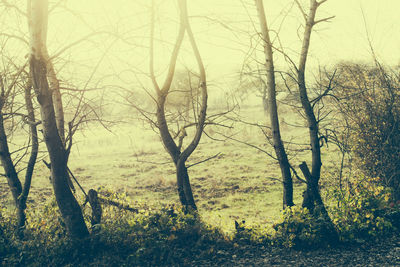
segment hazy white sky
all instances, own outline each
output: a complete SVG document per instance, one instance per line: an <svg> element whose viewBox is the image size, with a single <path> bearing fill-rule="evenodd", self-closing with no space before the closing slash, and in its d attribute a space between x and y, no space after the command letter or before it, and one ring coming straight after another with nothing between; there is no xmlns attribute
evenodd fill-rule
<svg viewBox="0 0 400 267"><path fill-rule="evenodd" d="M318 24L312 36L310 64L314 66L332 64L340 60L370 60L371 56L366 33L366 26L370 35L371 41L376 53L381 60L389 64L396 64L400 62L400 24L399 20L400 0L329 0L318 9L317 17L322 18L328 16L337 16L329 23ZM248 49L250 39L254 32L254 25L258 31L256 20L253 26L249 19L256 14L252 0L188 0L188 7L192 23L204 62L211 72L227 73L240 66ZM104 0L68 0L68 7L81 16L89 26L83 26L82 22L77 21L70 24L63 21L61 25L53 28L60 36L66 36L58 27L68 26L63 32L69 32L67 36L74 41L89 32L104 29L111 29L129 37L131 41L139 46L125 46L118 41L110 50L115 52L112 58L116 59L117 55L115 49L123 53L131 49L127 57L119 56L121 60L127 60L146 71L149 21L149 0L134 1L130 0L116 0L112 1ZM280 29L279 35L284 48L295 57L300 48L300 44L297 32L301 34L303 30L298 26L303 22L296 6L291 7L293 0L264 0L269 26L274 30ZM172 0L158 0L157 14L160 24L156 30L157 37L163 40L157 48L159 64L168 62L169 51L174 40L177 26L176 11L176 3ZM189 50L182 53L181 62L191 66L193 61ZM232 33L238 29L249 32ZM301 1L307 6L308 0ZM365 17L365 25L362 13Z"/></svg>
<svg viewBox="0 0 400 267"><path fill-rule="evenodd" d="M92 36L89 41L78 45L66 51L56 62L56 66L76 77L81 73L89 74L99 65L95 75L120 75L120 78L133 83L137 75L148 72L148 46L149 42L150 0L66 0L64 8L56 8L50 16L48 42L51 55L69 44L93 32L104 31L115 33L120 39L108 34ZM366 29L368 30L374 49L380 60L389 64L400 64L400 25L399 20L400 0L329 0L318 9L317 17L337 16L330 22L317 25L312 35L309 63L313 68L319 65L331 65L340 60L371 61L371 55L367 39ZM209 77L220 82L238 71L247 55L247 61L255 58L248 55L250 42L254 45L258 25L255 17L256 11L252 0L187 0L192 25ZM278 31L282 46L292 57L297 58L301 43L298 35L302 34L301 24L304 20L292 0L264 0L268 23L273 31ZM156 0L157 6L156 51L156 65L160 74L165 70L176 35L177 25L177 9L175 0ZM196 66L186 39L179 59L181 64L191 68ZM285 69L280 54L275 52L276 61ZM69 60L77 61L79 64L64 64ZM309 0L299 0L307 7ZM19 22L26 29L26 22ZM5 26L11 26L9 20ZM8 30L13 27L2 27ZM276 38L275 45L279 45Z"/></svg>

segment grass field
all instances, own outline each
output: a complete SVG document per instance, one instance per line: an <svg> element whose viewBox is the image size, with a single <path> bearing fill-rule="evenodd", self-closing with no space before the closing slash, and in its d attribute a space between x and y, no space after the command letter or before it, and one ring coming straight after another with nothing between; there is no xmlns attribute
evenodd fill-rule
<svg viewBox="0 0 400 267"><path fill-rule="evenodd" d="M198 162L219 153L218 157L189 168L189 173L195 198L200 214L204 220L228 232L234 230L234 220L245 220L247 225L270 224L279 216L282 205L282 186L280 182L271 178L280 178L280 171L276 162L265 154L255 149L231 140L215 141L203 136L201 143L188 161L188 165ZM68 165L85 190L102 187L125 193L133 200L156 208L160 203L169 204L178 204L174 167L157 134L151 130L141 127L142 123L134 121L130 123L124 123L112 127L110 132L99 126L92 126L76 134L74 147ZM28 209L37 204L52 197L52 189L48 178L49 172L42 162L38 162L33 180ZM235 133L236 138L272 151L258 128L247 125L238 124L229 134ZM298 142L306 140L306 132L300 128L290 128L288 124L301 121L292 111L283 114L285 122L282 126L286 139ZM248 108L241 111L242 116L250 121L259 122L265 121L265 116L259 108ZM1 205L11 207L11 198L5 179L0 181L0 190L3 200ZM295 181L295 202L299 204L304 186ZM211 131L214 137L219 137L215 130ZM41 150L45 150L45 145L41 144Z"/></svg>

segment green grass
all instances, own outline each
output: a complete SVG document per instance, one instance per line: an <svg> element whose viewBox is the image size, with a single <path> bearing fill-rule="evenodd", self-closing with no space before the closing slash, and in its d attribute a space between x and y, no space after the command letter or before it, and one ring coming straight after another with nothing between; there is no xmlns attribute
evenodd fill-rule
<svg viewBox="0 0 400 267"><path fill-rule="evenodd" d="M278 217L282 208L282 183L269 177L280 178L280 171L276 162L265 154L251 147L228 140L221 142L215 141L203 136L202 141L187 163L189 165L205 159L221 152L220 156L188 169L197 206L203 219L213 225L218 226L224 231L231 232L234 228L234 220L245 220L247 225L270 224ZM179 204L176 187L175 169L157 134L151 130L139 126L143 123L132 121L111 128L112 132L98 126L92 126L76 134L74 138L75 142L70 158L69 167L87 192L91 188L105 187L120 192L124 192L133 200L156 208L160 203L171 204ZM38 162L33 179L28 209L51 197L52 189L48 178L49 172L42 162ZM239 124L232 130L222 129L227 134L235 133L235 138L257 145L272 152L261 131L256 127ZM301 120L292 112L283 113L285 122L282 126L285 138L294 142L307 142L305 129L289 127L287 123L297 123ZM261 123L266 120L262 111L253 108L240 111L244 117ZM7 184L2 180L0 184L1 197L9 199L1 205L10 205L11 200ZM295 203L300 204L304 185L295 182ZM297 165L304 159L304 155L292 163ZM212 129L213 136L221 138L216 132L221 129ZM41 144L41 149L45 150L45 145ZM311 155L305 154L308 160Z"/></svg>

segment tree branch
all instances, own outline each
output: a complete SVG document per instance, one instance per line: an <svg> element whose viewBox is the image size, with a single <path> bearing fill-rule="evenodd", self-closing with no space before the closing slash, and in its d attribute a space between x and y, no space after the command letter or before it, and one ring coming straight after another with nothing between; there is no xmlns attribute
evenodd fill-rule
<svg viewBox="0 0 400 267"><path fill-rule="evenodd" d="M16 12L26 17L27 17L27 14L28 13L24 12L15 5L11 4L7 1L5 0L1 0L1 1L6 8L11 8L16 10Z"/></svg>
<svg viewBox="0 0 400 267"><path fill-rule="evenodd" d="M329 21L337 16L329 16L331 17L322 18L324 19L317 20L313 22L313 25L315 25L322 22L331 22Z"/></svg>
<svg viewBox="0 0 400 267"><path fill-rule="evenodd" d="M306 22L307 20L307 15L298 1L299 0L295 0L295 2L297 5L303 16L305 20Z"/></svg>
<svg viewBox="0 0 400 267"><path fill-rule="evenodd" d="M194 166L205 162L209 160L213 159L217 157L222 153L220 152L219 152L213 156L210 157L206 159L195 163L187 166L187 168L193 167Z"/></svg>

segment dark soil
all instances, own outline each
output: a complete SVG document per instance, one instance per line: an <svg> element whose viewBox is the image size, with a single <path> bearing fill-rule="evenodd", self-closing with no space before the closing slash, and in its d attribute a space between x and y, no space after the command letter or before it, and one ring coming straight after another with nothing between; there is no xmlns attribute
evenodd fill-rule
<svg viewBox="0 0 400 267"><path fill-rule="evenodd" d="M243 246L239 247L236 251L230 251L218 250L209 260L197 259L191 262L187 262L183 265L190 266L363 266L400 266L400 235L382 240L363 244L341 245L335 248L321 248L307 251L303 250L286 249L273 247L265 247Z"/></svg>
<svg viewBox="0 0 400 267"><path fill-rule="evenodd" d="M242 244L235 248L221 244L223 245L215 247L211 253L206 253L195 248L189 254L183 253L184 257L177 257L171 266L260 266L332 266L358 266L362 267L371 266L400 266L400 234L383 240L361 244L343 244L334 248L321 248L305 250L288 249L275 247L270 247ZM168 264L145 262L137 264L124 257L122 258L118 255L103 255L103 257L95 258L83 258L86 260L59 266L163 266ZM1 261L2 255L0 255L0 266L27 266L26 264L8 264ZM34 261L29 266L47 266ZM180 250L191 250L191 248L180 248Z"/></svg>

